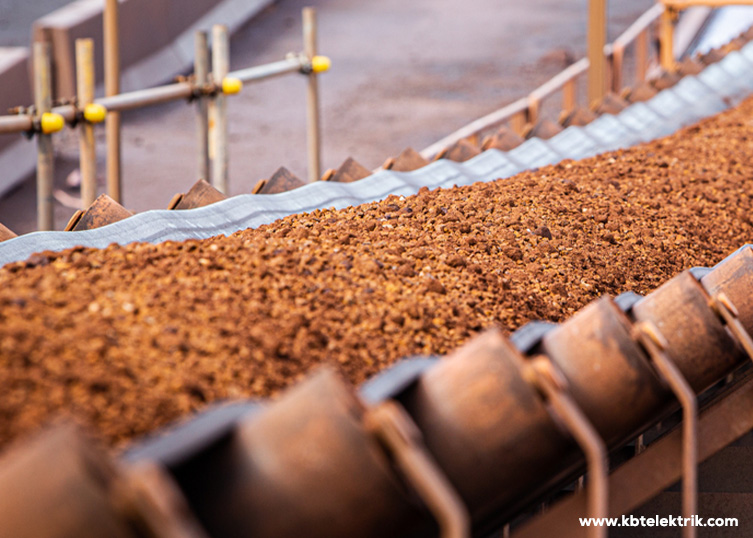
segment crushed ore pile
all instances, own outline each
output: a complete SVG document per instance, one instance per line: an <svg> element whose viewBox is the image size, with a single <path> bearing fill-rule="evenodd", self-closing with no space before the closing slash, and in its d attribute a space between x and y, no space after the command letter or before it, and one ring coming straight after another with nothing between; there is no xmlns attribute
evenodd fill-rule
<svg viewBox="0 0 753 538"><path fill-rule="evenodd" d="M328 210L290 217L260 228L206 240L36 254L26 261L5 266L0 274L0 446L62 412L90 425L112 445L152 430L218 399L271 396L322 362L337 364L346 377L356 384L400 358L416 354L445 354L488 326L496 325L510 331L533 319L561 321L598 296L632 290L645 294L685 268L714 264L752 238L753 100L662 141L577 162L566 162L504 180L386 200L338 211Z"/></svg>

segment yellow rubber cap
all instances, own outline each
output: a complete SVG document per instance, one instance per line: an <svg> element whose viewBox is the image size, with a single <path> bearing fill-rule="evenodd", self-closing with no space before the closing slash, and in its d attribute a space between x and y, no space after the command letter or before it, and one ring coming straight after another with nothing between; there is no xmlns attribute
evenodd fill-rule
<svg viewBox="0 0 753 538"><path fill-rule="evenodd" d="M331 66L331 61L329 57L317 55L312 58L311 63L311 68L314 73L320 73L325 72L329 70Z"/></svg>
<svg viewBox="0 0 753 538"><path fill-rule="evenodd" d="M103 105L92 103L93 104L86 105L84 109L84 117L88 122L93 123L101 123L105 118L107 113L107 109Z"/></svg>
<svg viewBox="0 0 753 538"><path fill-rule="evenodd" d="M229 77L225 77L222 81L222 93L229 95L234 95L240 93L243 87L243 82L236 78Z"/></svg>
<svg viewBox="0 0 753 538"><path fill-rule="evenodd" d="M48 113L43 113L40 119L40 127L43 134L50 134L61 131L65 125L65 121L62 115L55 113L46 112Z"/></svg>

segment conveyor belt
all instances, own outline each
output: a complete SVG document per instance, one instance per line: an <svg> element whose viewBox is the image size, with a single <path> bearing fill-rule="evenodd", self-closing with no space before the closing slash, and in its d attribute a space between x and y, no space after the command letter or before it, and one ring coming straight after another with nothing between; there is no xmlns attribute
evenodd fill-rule
<svg viewBox="0 0 753 538"><path fill-rule="evenodd" d="M533 137L509 152L490 149L462 163L441 159L412 172L379 171L363 179L350 183L318 182L278 194L238 196L200 208L181 211L152 210L97 229L73 232L35 232L0 243L0 265L25 259L33 253L45 250L59 251L79 245L102 248L112 243L125 244L138 241L156 243L169 240L201 239L221 234L228 235L243 229L257 227L288 215L328 207L341 208L383 199L390 194L412 196L422 187L443 188L509 177L523 171L570 159L576 160L662 137L728 108L753 93L753 44L748 44L739 51L730 52L723 60L708 67L698 75L685 77L680 82L645 102L633 104L616 115L605 114L584 127L570 127L546 141Z"/></svg>
<svg viewBox="0 0 753 538"><path fill-rule="evenodd" d="M753 294L753 247L746 245L712 268L683 272L646 296L624 295L614 301L606 296L593 302L559 325L534 323L519 330L511 341L492 331L479 337L445 359L415 359L400 363L354 391L330 371L319 371L272 403L241 402L209 411L184 424L137 443L118 465L72 429L57 428L6 453L0 463L0 520L11 536L104 538L268 536L272 537L437 536L454 537L481 535L521 515L546 494L570 482L584 471L584 458L560 403L574 407L605 446L619 448L679 407L657 362L668 359L695 395L712 388L753 357ZM632 480L629 490L611 489L618 507L633 507L679 477L678 459L687 448L671 433L625 464L642 468L644 473L615 472L612 481ZM739 384L720 391L698 418L706 435L699 440L702 459L751 430L750 376L742 377ZM515 530L526 536L583 536L574 514L589 515L582 500L593 490L596 477L591 473L585 489L563 502L571 508L528 519ZM650 333L662 347L653 349L642 336ZM54 518L64 498L67 515Z"/></svg>

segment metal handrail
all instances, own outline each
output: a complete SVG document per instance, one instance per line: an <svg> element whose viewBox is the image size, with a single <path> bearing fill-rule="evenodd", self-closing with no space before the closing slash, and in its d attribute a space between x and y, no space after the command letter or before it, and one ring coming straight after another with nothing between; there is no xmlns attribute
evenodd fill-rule
<svg viewBox="0 0 753 538"><path fill-rule="evenodd" d="M124 111L189 98L193 96L196 90L195 84L185 81L128 92L108 97L97 98L93 102L106 108L108 112ZM228 78L235 78L245 83L259 81L306 69L308 62L302 55L292 55L284 60L247 68L228 73ZM32 114L26 113L22 114L0 116L0 134L19 133L30 131L34 128L34 119ZM52 108L52 112L61 115L68 124L76 121L79 112L76 106L69 104Z"/></svg>
<svg viewBox="0 0 753 538"><path fill-rule="evenodd" d="M463 139L469 138L509 121L515 116L523 114L529 121L537 118L540 101L572 83L580 76L586 73L590 66L589 58L583 58L562 71L534 90L526 97L517 100L457 130L421 151L422 157L429 159L435 156L443 149ZM632 24L611 44L607 44L604 48L605 57L614 57L616 49L619 57L621 51L638 39L665 11L663 4L656 4L647 10ZM573 96L567 96L564 100L566 110L575 104ZM617 69L621 70L621 64L612 68L613 76ZM612 86L616 85L613 80Z"/></svg>
<svg viewBox="0 0 753 538"><path fill-rule="evenodd" d="M431 158L443 149L463 139L476 135L485 130L503 123L507 121L515 115L525 112L528 107L528 98L524 97L502 108L472 122L438 141L420 152L421 156L427 159Z"/></svg>
<svg viewBox="0 0 753 538"><path fill-rule="evenodd" d="M551 95L563 87L569 81L583 74L588 70L589 62L587 58L583 58L568 67L553 77L548 81L534 90L529 94L529 98L541 100Z"/></svg>
<svg viewBox="0 0 753 538"><path fill-rule="evenodd" d="M659 0L664 6L676 9L681 10L691 7L710 7L715 8L733 5L753 5L753 0Z"/></svg>
<svg viewBox="0 0 753 538"><path fill-rule="evenodd" d="M612 45L614 47L621 46L625 48L637 39L641 33L650 28L650 26L656 22L664 11L664 5L657 3L646 11L619 36L614 41Z"/></svg>
<svg viewBox="0 0 753 538"><path fill-rule="evenodd" d="M295 72L301 73L308 78L307 101L308 169L310 181L319 180L321 148L317 75L329 69L330 59L317 54L316 14L314 8L303 8L303 52L288 54L283 60L229 72L229 39L226 26L218 25L213 26L212 74L209 76L209 55L206 32L196 32L194 78L125 93L119 93L118 1L107 0L104 13L106 97L94 99L94 76L93 43L92 39L77 39L76 46L77 96L74 104L65 104L51 109L49 99L41 101L39 96L48 96L52 93L51 76L43 68L51 63L50 47L41 43L35 44L35 94L37 101L33 107L19 107L16 115L0 116L0 134L25 133L38 138L38 229L43 230L53 229L53 209L51 192L53 153L51 134L69 126L79 125L80 136L81 202L84 209L96 199L96 149L92 125L107 120L107 188L112 198L119 203L121 194L120 161L120 112L185 99L197 99L198 157L199 177L210 180L220 192L228 192L228 171L226 95L238 93L245 83L263 80Z"/></svg>

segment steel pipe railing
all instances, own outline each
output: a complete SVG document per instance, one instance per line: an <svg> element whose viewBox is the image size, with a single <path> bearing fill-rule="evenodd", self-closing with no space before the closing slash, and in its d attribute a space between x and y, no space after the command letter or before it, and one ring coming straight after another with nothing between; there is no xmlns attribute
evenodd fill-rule
<svg viewBox="0 0 753 538"><path fill-rule="evenodd" d="M104 60L105 78L105 95L109 97L120 93L120 70L119 17L118 0L106 0L103 15ZM111 198L116 202L122 202L122 192L121 177L122 173L121 152L121 122L120 113L116 111L111 111L106 118L107 178L107 190Z"/></svg>
<svg viewBox="0 0 753 538"><path fill-rule="evenodd" d="M421 151L421 156L427 159L433 158L444 149L462 140L480 136L483 133L508 122L512 125L514 130L520 133L526 123L532 124L537 121L542 101L562 89L562 111L567 114L577 107L577 95L575 83L577 78L589 72L591 63L587 57L571 65L525 97L515 101L457 130ZM615 92L620 92L622 84L622 62L625 49L634 42L636 47L636 78L640 81L644 81L648 70L649 29L666 11L662 4L656 4L645 12L612 43L603 46L603 56L609 64L609 69L603 69L604 86ZM603 95L602 85L592 80L589 84L589 100L599 95ZM594 2L596 15L600 14L601 2ZM597 42L601 35L597 33L594 38ZM667 51L672 49L662 45ZM601 18L595 17L596 23Z"/></svg>
<svg viewBox="0 0 753 538"><path fill-rule="evenodd" d="M93 93L93 67L90 41L81 40L77 47L77 64L78 96L75 104L66 104L38 113L43 107L22 108L18 115L0 116L0 134L24 133L48 137L38 151L51 144L49 135L62 129L67 124L80 130L80 153L82 177L82 202L85 209L96 196L96 151L94 147L93 124L107 121L107 188L112 199L121 200L120 112L186 99L198 99L199 156L197 160L200 178L213 181L221 192L226 192L228 164L226 95L238 93L244 83L256 82L296 72L308 77L307 106L308 142L310 180L319 179L321 146L319 120L318 75L329 69L330 59L316 54L316 19L314 8L304 8L304 53L289 53L285 59L267 64L229 72L229 42L220 25L215 27L211 72L208 58L200 58L206 50L206 35L197 35L197 60L194 79L126 93L119 93L118 1L107 0L104 13L105 59L105 97L95 99ZM38 206L43 206L44 189L39 189ZM42 229L52 229L46 218ZM212 121L201 116L212 115Z"/></svg>
<svg viewBox="0 0 753 538"><path fill-rule="evenodd" d="M33 52L35 65L34 76L35 111L37 119L40 123L40 133L37 137L37 222L38 230L52 230L54 222L53 188L54 176L54 155L51 134L46 134L42 122L45 116L50 113L52 102L52 81L51 52L49 43L35 43Z"/></svg>
<svg viewBox="0 0 753 538"><path fill-rule="evenodd" d="M245 83L264 80L291 73L304 71L310 67L310 63L304 55L294 54L290 54L286 59L259 66L251 67L231 72L227 76L238 79Z"/></svg>

